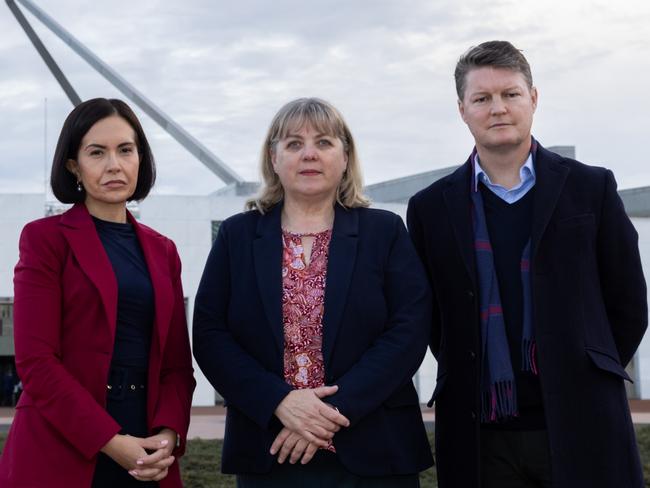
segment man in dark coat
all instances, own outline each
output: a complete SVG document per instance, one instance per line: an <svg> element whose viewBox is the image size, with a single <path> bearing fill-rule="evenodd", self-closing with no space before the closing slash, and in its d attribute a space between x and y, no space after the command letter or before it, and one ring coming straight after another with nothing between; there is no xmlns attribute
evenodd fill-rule
<svg viewBox="0 0 650 488"><path fill-rule="evenodd" d="M456 171L415 195L408 204L408 227L431 280L436 302L431 348L438 362L437 384L431 402L435 401L437 466L440 488L508 488L513 487L594 488L641 488L644 482L624 385L629 378L624 369L635 353L647 326L647 295L637 244L638 236L623 207L611 171L580 163L545 150L530 134L538 96L526 58L508 42L491 41L470 49L459 59L455 74L460 114L475 138L475 149L467 162Z"/></svg>

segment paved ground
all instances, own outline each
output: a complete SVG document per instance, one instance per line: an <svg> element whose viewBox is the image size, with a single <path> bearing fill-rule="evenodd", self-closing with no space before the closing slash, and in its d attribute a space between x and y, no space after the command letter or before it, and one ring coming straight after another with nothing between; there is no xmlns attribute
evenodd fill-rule
<svg viewBox="0 0 650 488"><path fill-rule="evenodd" d="M213 407L193 407L190 427L188 437L190 438L219 439L223 438L225 425L225 408L218 406ZM633 422L636 424L650 424L650 400L631 400L630 405L632 412ZM0 409L0 432L7 431L13 419L14 409L4 407ZM423 411L423 418L427 427L432 428L434 421L433 409L424 408Z"/></svg>

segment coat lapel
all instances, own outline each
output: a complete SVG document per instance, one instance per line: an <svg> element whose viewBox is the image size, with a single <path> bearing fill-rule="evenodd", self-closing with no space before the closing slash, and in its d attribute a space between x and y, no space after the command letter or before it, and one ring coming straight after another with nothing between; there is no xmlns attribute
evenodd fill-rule
<svg viewBox="0 0 650 488"><path fill-rule="evenodd" d="M471 160L469 160L454 173L447 186L443 192L443 196L454 233L461 255L472 284L476 287L476 280L475 257L473 242L473 233L471 211L471 201L470 194L472 171Z"/></svg>
<svg viewBox="0 0 650 488"><path fill-rule="evenodd" d="M170 274L170 260L167 254L167 247L165 239L139 224L133 216L127 210L127 217L130 223L134 226L135 232L143 252L154 291L155 314L154 323L154 335L157 339L159 351L161 358L164 349L173 311L174 301L172 282L173 278Z"/></svg>
<svg viewBox="0 0 650 488"><path fill-rule="evenodd" d="M335 218L329 250L324 303L323 330L323 355L326 368L330 363L330 359L340 325L343 312L346 304L349 288L356 259L358 240L358 211L354 209L347 210L336 204L335 211Z"/></svg>
<svg viewBox="0 0 650 488"><path fill-rule="evenodd" d="M62 226L62 231L80 267L97 289L104 307L111 336L114 339L117 317L117 302L118 296L117 281L111 264L98 235L91 217L84 204L77 204L62 215L60 222Z"/></svg>
<svg viewBox="0 0 650 488"><path fill-rule="evenodd" d="M259 218L257 226L257 236L253 243L253 253L256 276L259 292L267 319L271 327L278 351L282 354L284 350L284 332L282 314L282 259L283 255L281 233L281 214L282 204L278 203L270 211Z"/></svg>
<svg viewBox="0 0 650 488"><path fill-rule="evenodd" d="M531 241L533 254L533 259L536 255L539 243L546 229L550 219L555 209L569 171L567 167L558 162L557 156L538 145L535 161L535 172L536 176L535 189L535 194L533 206L533 217Z"/></svg>

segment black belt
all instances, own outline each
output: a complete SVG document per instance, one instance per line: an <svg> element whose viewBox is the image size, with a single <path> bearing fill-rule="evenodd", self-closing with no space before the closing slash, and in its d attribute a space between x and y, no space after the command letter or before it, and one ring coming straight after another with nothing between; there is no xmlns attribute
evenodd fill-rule
<svg viewBox="0 0 650 488"><path fill-rule="evenodd" d="M110 370L107 385L107 398L111 400L122 400L126 395L139 394L146 393L147 374L146 370L132 368L118 367L113 366Z"/></svg>

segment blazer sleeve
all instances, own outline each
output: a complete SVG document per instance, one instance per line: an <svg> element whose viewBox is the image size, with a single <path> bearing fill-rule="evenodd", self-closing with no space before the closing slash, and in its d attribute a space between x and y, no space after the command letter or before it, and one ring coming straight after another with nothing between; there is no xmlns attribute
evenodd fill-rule
<svg viewBox="0 0 650 488"><path fill-rule="evenodd" d="M612 172L608 170L606 174L598 235L597 254L601 289L608 319L623 367L631 360L643 337L647 326L648 317L646 285L642 269L638 245L638 235L625 211L623 203L616 190L617 186Z"/></svg>
<svg viewBox="0 0 650 488"><path fill-rule="evenodd" d="M432 309L430 333L430 348L435 358L438 360L441 348L441 340L442 334L441 330L440 311L436 295L435 285L431 271L428 266L427 251L427 247L420 215L419 209L416 208L417 204L412 198L408 203L407 212L407 222L409 234L426 272L432 292L433 297L432 302Z"/></svg>
<svg viewBox="0 0 650 488"><path fill-rule="evenodd" d="M194 379L188 331L181 278L181 262L174 243L169 240L170 269L173 282L174 303L169 332L164 350L161 365L159 399L155 409L152 425L154 430L166 427L175 431L179 437L180 443L174 452L178 457L184 453L187 434L189 426L192 396L196 383Z"/></svg>
<svg viewBox="0 0 650 488"><path fill-rule="evenodd" d="M228 320L228 314L230 295L231 267L229 248L228 223L224 222L220 227L218 235L209 255L198 289L194 308L193 331L193 349L196 360L204 374L217 391L224 397L228 404L234 406L263 429L269 428L277 405L293 389L276 374L266 369L242 347L230 331ZM241 242L232 245L241 246Z"/></svg>
<svg viewBox="0 0 650 488"><path fill-rule="evenodd" d="M70 443L87 459L91 459L120 429L119 425L78 381L68 371L61 362L61 345L65 332L62 328L62 275L65 251L52 244L53 238L44 234L43 228L33 222L24 228L19 241L19 261L15 268L14 283L14 328L16 367L26 393L39 413L60 436L62 441Z"/></svg>
<svg viewBox="0 0 650 488"><path fill-rule="evenodd" d="M335 394L325 400L339 409L350 421L353 426L365 416L376 409L392 394L412 378L423 360L428 343L431 312L431 299L430 290L420 261L415 251L401 218L395 216L391 245L384 267L384 291L388 314L388 318L382 333L378 336L373 344L350 370L334 382L340 388Z"/></svg>

